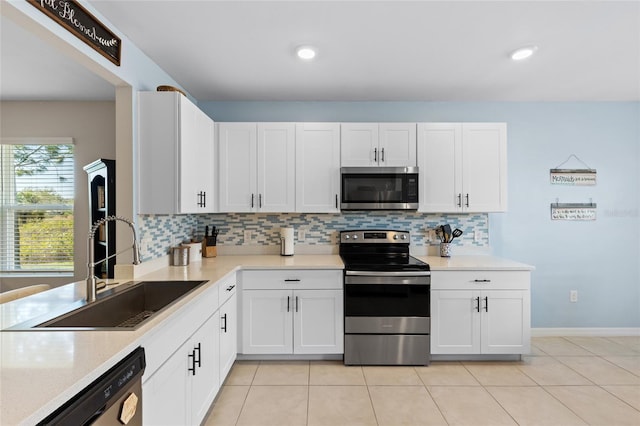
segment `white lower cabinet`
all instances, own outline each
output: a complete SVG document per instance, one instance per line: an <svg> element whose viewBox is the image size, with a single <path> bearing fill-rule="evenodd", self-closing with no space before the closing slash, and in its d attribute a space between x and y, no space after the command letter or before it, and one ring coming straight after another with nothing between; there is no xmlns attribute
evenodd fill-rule
<svg viewBox="0 0 640 426"><path fill-rule="evenodd" d="M431 312L431 354L527 354L530 350L530 292L529 287L530 275L529 271L515 272L446 272L432 271Z"/></svg>
<svg viewBox="0 0 640 426"><path fill-rule="evenodd" d="M144 395L145 399L143 416L145 424L162 425L182 425L199 424L204 418L219 389L219 357L218 334L219 315L217 311L166 361L144 385Z"/></svg>
<svg viewBox="0 0 640 426"><path fill-rule="evenodd" d="M242 344L241 353L246 354L343 354L343 297L341 271L282 271L243 271L242 314Z"/></svg>
<svg viewBox="0 0 640 426"><path fill-rule="evenodd" d="M237 357L237 326L238 322L237 315L237 297L235 291L221 307L219 311L220 317L220 382L221 386Z"/></svg>
<svg viewBox="0 0 640 426"><path fill-rule="evenodd" d="M232 273L213 286L206 289L161 326L149 333L144 339L142 345L145 349L147 364L142 383L144 396L143 415L144 424L154 425L196 425L201 424L236 358L237 352L237 335L238 325L236 287L236 274Z"/></svg>

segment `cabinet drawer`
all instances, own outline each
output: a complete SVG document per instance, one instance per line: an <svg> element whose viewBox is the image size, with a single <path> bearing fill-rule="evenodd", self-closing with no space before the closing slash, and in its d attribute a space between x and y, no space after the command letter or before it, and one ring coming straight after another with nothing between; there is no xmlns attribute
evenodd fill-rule
<svg viewBox="0 0 640 426"><path fill-rule="evenodd" d="M526 290L530 288L530 271L506 271L484 270L478 270L476 271L431 271L431 290L438 290L456 289L467 290L500 289L521 289Z"/></svg>
<svg viewBox="0 0 640 426"><path fill-rule="evenodd" d="M237 281L236 274L235 272L219 281L218 286L219 302L220 307L230 298L236 293L237 285Z"/></svg>
<svg viewBox="0 0 640 426"><path fill-rule="evenodd" d="M342 289L342 270L309 270L288 269L284 270L246 270L240 272L242 285L243 289Z"/></svg>

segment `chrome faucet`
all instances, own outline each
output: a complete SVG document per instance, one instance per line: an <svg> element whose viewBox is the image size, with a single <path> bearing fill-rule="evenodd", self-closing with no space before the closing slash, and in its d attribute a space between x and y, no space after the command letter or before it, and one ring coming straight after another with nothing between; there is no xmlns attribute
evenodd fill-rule
<svg viewBox="0 0 640 426"><path fill-rule="evenodd" d="M133 264L136 265L140 264L140 256L135 228L133 223L129 220L123 217L117 216L108 216L95 222L89 231L87 247L88 251L88 256L86 286L86 298L87 302L92 302L96 300L97 286L97 277L95 276L93 268L99 264L124 252L128 248L114 254L108 256L101 260L95 261L94 242L95 233L98 228L105 223L111 221L122 221L128 224L132 231L133 235L133 243L132 247L133 253Z"/></svg>

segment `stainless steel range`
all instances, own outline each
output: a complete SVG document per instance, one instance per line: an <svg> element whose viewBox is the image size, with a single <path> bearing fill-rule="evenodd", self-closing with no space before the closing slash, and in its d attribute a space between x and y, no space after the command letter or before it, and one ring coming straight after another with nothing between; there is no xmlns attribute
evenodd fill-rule
<svg viewBox="0 0 640 426"><path fill-rule="evenodd" d="M379 230L352 230L340 232L339 252L345 265L344 280L345 342L344 363L348 365L428 365L430 361L430 268L428 264L409 255L410 233L405 231Z"/></svg>

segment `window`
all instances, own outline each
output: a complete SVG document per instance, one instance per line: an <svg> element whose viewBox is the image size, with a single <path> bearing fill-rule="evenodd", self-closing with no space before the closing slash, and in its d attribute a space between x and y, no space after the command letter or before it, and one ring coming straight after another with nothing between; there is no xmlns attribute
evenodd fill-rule
<svg viewBox="0 0 640 426"><path fill-rule="evenodd" d="M22 274L37 273L72 273L74 269L74 224L73 213L74 191L74 171L73 142L71 138L3 138L0 145L0 273Z"/></svg>

